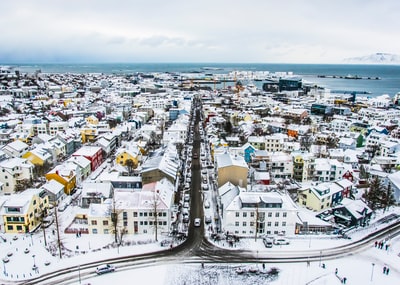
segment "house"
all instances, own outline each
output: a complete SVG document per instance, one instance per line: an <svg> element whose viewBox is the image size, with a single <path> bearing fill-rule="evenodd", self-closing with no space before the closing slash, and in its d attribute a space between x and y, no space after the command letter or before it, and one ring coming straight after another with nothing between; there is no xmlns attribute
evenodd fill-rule
<svg viewBox="0 0 400 285"><path fill-rule="evenodd" d="M218 187L222 186L227 182L231 182L232 184L237 185L241 187L246 187L247 185L248 168L247 164L242 156L237 155L233 156L228 152L224 153L216 156L216 161L217 181Z"/></svg>
<svg viewBox="0 0 400 285"><path fill-rule="evenodd" d="M19 140L16 140L10 143L9 143L2 148L2 149L5 153L11 157L22 157L29 149L29 145Z"/></svg>
<svg viewBox="0 0 400 285"><path fill-rule="evenodd" d="M22 182L26 181L30 183L33 179L34 175L34 166L29 160L22 158L15 157L6 160L0 161L0 181L2 184L2 191L0 191L1 194L10 194L16 191L22 189L17 189Z"/></svg>
<svg viewBox="0 0 400 285"><path fill-rule="evenodd" d="M394 198L397 204L400 204L400 171L396 171L396 172L389 174L385 180L386 180L388 185L390 185L391 189L393 193Z"/></svg>
<svg viewBox="0 0 400 285"><path fill-rule="evenodd" d="M63 197L66 197L64 190L64 185L57 181L53 179L40 186L42 190L43 189L48 197L50 205L51 204L56 204L57 202L61 202L63 199Z"/></svg>
<svg viewBox="0 0 400 285"><path fill-rule="evenodd" d="M89 160L83 156L72 156L65 162L67 163L71 163L76 164L79 168L81 170L77 171L76 185L80 185L86 178L90 177L89 176L92 172L91 168L91 164L90 160Z"/></svg>
<svg viewBox="0 0 400 285"><path fill-rule="evenodd" d="M57 181L63 185L64 187L65 194L70 195L71 195L76 186L76 176L75 167L70 167L72 166L65 163L64 164L58 165L51 170L47 173L45 175L46 180L49 181L53 179Z"/></svg>
<svg viewBox="0 0 400 285"><path fill-rule="evenodd" d="M159 181L163 178L167 178L171 183L176 184L178 175L178 169L180 164L178 156L175 147L171 144L155 152L145 160L141 166L140 172L142 176L142 180L143 184L146 184Z"/></svg>
<svg viewBox="0 0 400 285"><path fill-rule="evenodd" d="M115 196L113 200L109 199L106 203L102 205L91 203L89 209L88 219L89 233L94 234L106 234L111 233L111 214L114 208L118 215L118 219L117 229L128 234L151 234L155 233L156 227L159 234L169 232L174 218L172 210L173 209L174 193L175 185L165 178L160 181L144 185L142 191L129 192L123 191L115 191Z"/></svg>
<svg viewBox="0 0 400 285"><path fill-rule="evenodd" d="M107 182L112 184L114 190L117 191L129 191L127 192L140 191L142 188L142 177L140 176L134 176L120 175L122 174L116 171L112 171L110 172L103 172L97 177L96 181L103 183Z"/></svg>
<svg viewBox="0 0 400 285"><path fill-rule="evenodd" d="M41 147L36 147L26 152L22 157L28 160L33 164L36 166L41 167L52 164L54 160L54 158L51 153L45 149Z"/></svg>
<svg viewBox="0 0 400 285"><path fill-rule="evenodd" d="M257 149L252 144L248 143L245 143L241 148L243 152L246 163L250 163L252 160L252 155Z"/></svg>
<svg viewBox="0 0 400 285"><path fill-rule="evenodd" d="M130 163L133 165L129 166L133 168L131 169L135 169L137 168L139 164L139 160L141 160L141 153L140 149L136 143L132 142L126 142L117 150L115 155L116 157L116 163L120 165L126 166ZM132 162L126 163L130 160Z"/></svg>
<svg viewBox="0 0 400 285"><path fill-rule="evenodd" d="M351 193L352 183L346 179L342 179L334 182L325 182L315 185L305 185L300 189L298 191L298 204L302 206L317 212L333 207L341 202L343 198L350 197Z"/></svg>
<svg viewBox="0 0 400 285"><path fill-rule="evenodd" d="M95 146L90 146L84 145L86 146L83 146L72 154L72 156L82 156L88 159L91 163L91 168L92 172L98 168L101 164L103 161L103 156L101 147Z"/></svg>
<svg viewBox="0 0 400 285"><path fill-rule="evenodd" d="M88 208L92 204L102 204L108 199L112 198L113 196L113 188L111 183L103 182L105 183L99 183L86 182L82 183L82 191L80 204L82 208Z"/></svg>
<svg viewBox="0 0 400 285"><path fill-rule="evenodd" d="M293 163L293 179L300 182L305 182L311 180L313 177L315 161L315 158L313 154L309 152L298 151L294 151L293 153L292 151Z"/></svg>
<svg viewBox="0 0 400 285"><path fill-rule="evenodd" d="M364 227L364 226L368 225L370 218L371 220L372 210L361 200L355 200L344 198L341 203L332 209L332 213L337 224L340 224L346 227L356 227L360 226Z"/></svg>
<svg viewBox="0 0 400 285"><path fill-rule="evenodd" d="M42 216L46 214L49 206L49 201L47 196L42 189L28 189L21 193L9 195L3 204L0 210L0 216L4 222L4 229L5 233L28 233L32 232L40 226Z"/></svg>
<svg viewBox="0 0 400 285"><path fill-rule="evenodd" d="M278 192L249 192L241 191L229 204L225 205L223 210L224 214L222 220L222 231L245 237L254 237L255 234L262 235L270 235L275 234L292 235L296 233L296 227L299 222L297 215L297 207L288 196L279 194Z"/></svg>

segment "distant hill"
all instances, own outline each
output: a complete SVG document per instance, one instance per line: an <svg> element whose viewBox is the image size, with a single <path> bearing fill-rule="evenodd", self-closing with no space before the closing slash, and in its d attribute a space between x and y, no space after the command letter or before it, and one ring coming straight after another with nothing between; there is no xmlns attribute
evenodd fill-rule
<svg viewBox="0 0 400 285"><path fill-rule="evenodd" d="M373 54L359 57L347 58L343 60L345 63L370 64L393 64L395 65L400 64L400 56L395 54L385 53L377 53Z"/></svg>

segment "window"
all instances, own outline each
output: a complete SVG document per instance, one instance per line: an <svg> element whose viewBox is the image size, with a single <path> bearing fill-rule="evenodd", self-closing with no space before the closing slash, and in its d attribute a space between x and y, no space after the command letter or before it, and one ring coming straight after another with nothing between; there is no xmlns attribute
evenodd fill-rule
<svg viewBox="0 0 400 285"><path fill-rule="evenodd" d="M163 225L166 226L167 224L167 222L165 221L163 221Z"/></svg>
<svg viewBox="0 0 400 285"><path fill-rule="evenodd" d="M146 221L144 221L144 225L147 226L148 224L148 222Z"/></svg>
<svg viewBox="0 0 400 285"><path fill-rule="evenodd" d="M128 222L126 221L124 221L123 224L124 227L127 227L128 226Z"/></svg>
<svg viewBox="0 0 400 285"><path fill-rule="evenodd" d="M235 222L235 226L238 227L239 226L239 222L237 222L239 221Z"/></svg>
<svg viewBox="0 0 400 285"><path fill-rule="evenodd" d="M286 222L282 222L282 226L285 227L286 226Z"/></svg>
<svg viewBox="0 0 400 285"><path fill-rule="evenodd" d="M153 215L153 213L151 212L149 212L149 217L152 217Z"/></svg>
<svg viewBox="0 0 400 285"><path fill-rule="evenodd" d="M138 216L137 212L133 212L133 217L137 217Z"/></svg>
<svg viewBox="0 0 400 285"><path fill-rule="evenodd" d="M248 223L244 222L242 223L243 227L246 227L248 225L246 224Z"/></svg>
<svg viewBox="0 0 400 285"><path fill-rule="evenodd" d="M271 222L269 222L271 221L267 222L267 226L270 227L271 227Z"/></svg>
<svg viewBox="0 0 400 285"><path fill-rule="evenodd" d="M104 229L103 233L104 231L104 234L109 234L109 230L108 229Z"/></svg>
<svg viewBox="0 0 400 285"><path fill-rule="evenodd" d="M246 234L246 231L242 231L242 234Z"/></svg>
<svg viewBox="0 0 400 285"><path fill-rule="evenodd" d="M140 225L143 225L143 221L140 221Z"/></svg>
<svg viewBox="0 0 400 285"><path fill-rule="evenodd" d="M95 234L99 233L98 232L97 229L92 229L92 233Z"/></svg>
<svg viewBox="0 0 400 285"><path fill-rule="evenodd" d="M108 226L108 220L103 220L103 226Z"/></svg>
<svg viewBox="0 0 400 285"><path fill-rule="evenodd" d="M279 217L279 212L276 212L275 215L275 217Z"/></svg>
<svg viewBox="0 0 400 285"><path fill-rule="evenodd" d="M139 214L140 217L143 217L143 213L141 211Z"/></svg>
<svg viewBox="0 0 400 285"><path fill-rule="evenodd" d="M22 226L21 225L17 225L16 229L18 230L16 231L22 231Z"/></svg>
<svg viewBox="0 0 400 285"><path fill-rule="evenodd" d="M92 220L91 223L91 225L97 225L97 221L96 220Z"/></svg>
<svg viewBox="0 0 400 285"><path fill-rule="evenodd" d="M144 212L144 217L147 217L147 212Z"/></svg>
<svg viewBox="0 0 400 285"><path fill-rule="evenodd" d="M275 222L275 227L278 227L279 226L279 222Z"/></svg>
<svg viewBox="0 0 400 285"><path fill-rule="evenodd" d="M127 219L128 215L127 216L127 212L123 212L123 218L124 220Z"/></svg>
<svg viewBox="0 0 400 285"><path fill-rule="evenodd" d="M283 212L283 217L287 217L287 212Z"/></svg>
<svg viewBox="0 0 400 285"><path fill-rule="evenodd" d="M254 217L255 216L254 212L250 212L250 217Z"/></svg>
<svg viewBox="0 0 400 285"><path fill-rule="evenodd" d="M153 221L149 221L149 225L152 226L153 225Z"/></svg>
<svg viewBox="0 0 400 285"><path fill-rule="evenodd" d="M250 226L253 227L254 227L254 222L250 222Z"/></svg>
<svg viewBox="0 0 400 285"><path fill-rule="evenodd" d="M272 217L272 212L268 212L268 217Z"/></svg>
<svg viewBox="0 0 400 285"><path fill-rule="evenodd" d="M239 217L239 212L234 213L236 214L236 217Z"/></svg>
<svg viewBox="0 0 400 285"><path fill-rule="evenodd" d="M166 217L167 215L166 211L165 213L164 211L162 214L163 217Z"/></svg>
<svg viewBox="0 0 400 285"><path fill-rule="evenodd" d="M244 218L247 217L247 212L243 212L243 216Z"/></svg>

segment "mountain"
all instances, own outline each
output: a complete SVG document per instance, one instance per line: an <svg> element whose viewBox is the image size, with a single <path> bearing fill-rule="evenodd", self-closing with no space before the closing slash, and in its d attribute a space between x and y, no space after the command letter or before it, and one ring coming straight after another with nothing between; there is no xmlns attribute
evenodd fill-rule
<svg viewBox="0 0 400 285"><path fill-rule="evenodd" d="M374 53L374 54L358 57L347 58L343 60L346 63L369 64L396 64L394 65L400 64L400 56L395 54L385 53Z"/></svg>

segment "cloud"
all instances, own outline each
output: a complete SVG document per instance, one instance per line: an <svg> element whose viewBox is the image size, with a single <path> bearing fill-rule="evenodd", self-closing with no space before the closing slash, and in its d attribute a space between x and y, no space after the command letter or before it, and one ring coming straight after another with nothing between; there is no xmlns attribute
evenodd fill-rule
<svg viewBox="0 0 400 285"><path fill-rule="evenodd" d="M110 1L102 0L75 0L63 1L41 0L22 0L18 1L0 1L0 32L1 36L0 55L0 62L16 60L42 61L65 58L69 60L80 59L107 61L114 60L158 60L236 62L263 62L267 61L278 62L299 61L322 62L340 62L343 58L372 53L390 48L391 52L400 54L400 41L397 28L398 17L396 12L400 10L400 2L393 0L378 1L367 0L339 1L295 0L269 1L259 0L246 1L224 0L183 1L177 0L164 1L158 0L137 1L121 0Z"/></svg>

